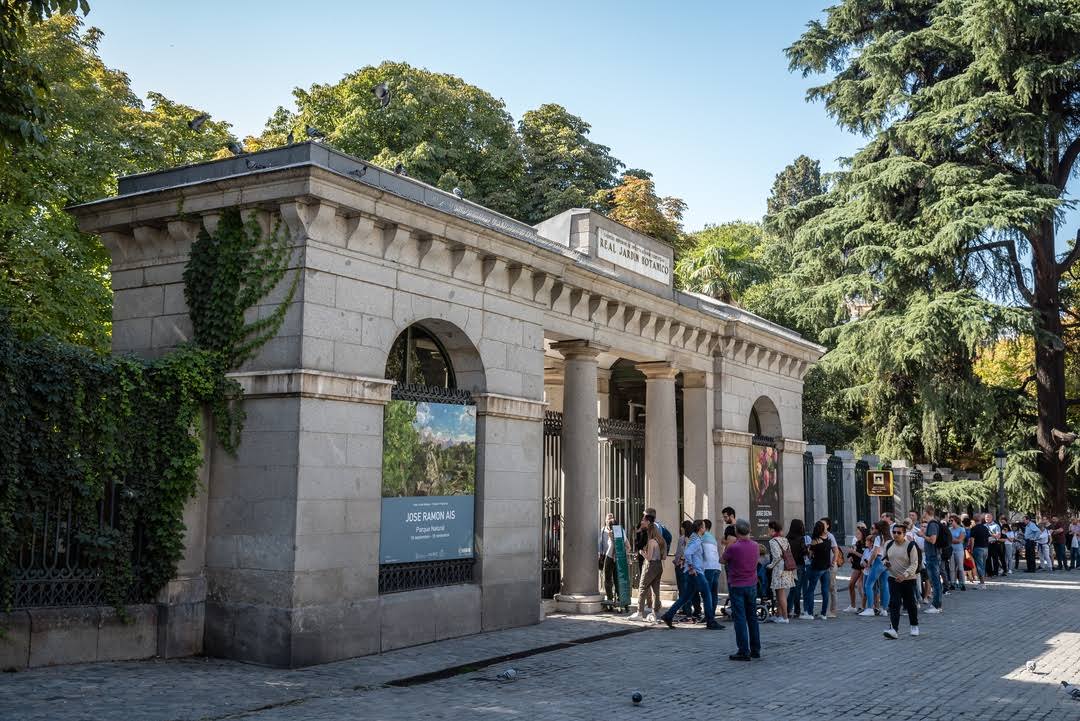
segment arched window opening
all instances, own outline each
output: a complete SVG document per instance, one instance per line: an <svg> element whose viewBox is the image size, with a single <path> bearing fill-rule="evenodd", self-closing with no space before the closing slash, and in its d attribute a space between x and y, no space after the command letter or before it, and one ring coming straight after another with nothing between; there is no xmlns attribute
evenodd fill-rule
<svg viewBox="0 0 1080 721"><path fill-rule="evenodd" d="M421 326L414 324L401 333L392 345L386 366L385 378L395 380L401 385L417 385L438 388L456 388L456 381L450 358L443 346L434 336Z"/></svg>
<svg viewBox="0 0 1080 721"><path fill-rule="evenodd" d="M759 417L755 409L751 408L748 428L748 432L755 436L759 436L763 435L761 431L761 426Z"/></svg>

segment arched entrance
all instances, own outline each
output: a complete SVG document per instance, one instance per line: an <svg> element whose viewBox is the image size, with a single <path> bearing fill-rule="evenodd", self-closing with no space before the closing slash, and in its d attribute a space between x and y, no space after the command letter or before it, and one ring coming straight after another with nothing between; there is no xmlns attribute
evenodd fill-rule
<svg viewBox="0 0 1080 721"><path fill-rule="evenodd" d="M478 354L461 331L445 321L434 320L410 325L394 341L386 360L385 377L396 382L384 411L383 438L382 501L379 556L379 594L473 582L476 557L474 520L477 467L477 434L476 409L470 388L483 389L483 373Z"/></svg>
<svg viewBox="0 0 1080 721"><path fill-rule="evenodd" d="M771 399L766 396L760 396L751 408L746 428L753 436L750 452L749 496L750 500L749 515L752 533L756 538L767 538L769 532L768 523L773 520L782 521L782 501L783 465L776 441L782 437L779 413Z"/></svg>

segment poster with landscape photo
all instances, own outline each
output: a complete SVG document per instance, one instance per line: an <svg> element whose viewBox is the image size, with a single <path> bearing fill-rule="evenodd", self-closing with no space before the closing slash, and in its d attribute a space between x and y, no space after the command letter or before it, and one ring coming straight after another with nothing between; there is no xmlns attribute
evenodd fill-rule
<svg viewBox="0 0 1080 721"><path fill-rule="evenodd" d="M400 563L471 557L473 553L473 521L476 463L476 406L394 400L385 406L383 447L382 508L380 539L380 563Z"/></svg>

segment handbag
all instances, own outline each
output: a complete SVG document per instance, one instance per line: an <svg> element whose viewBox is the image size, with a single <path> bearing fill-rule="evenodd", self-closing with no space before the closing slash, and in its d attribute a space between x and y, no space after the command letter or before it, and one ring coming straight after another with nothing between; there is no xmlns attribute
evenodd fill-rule
<svg viewBox="0 0 1080 721"><path fill-rule="evenodd" d="M783 571L794 571L798 568L789 543L785 540L784 544L781 546L783 557Z"/></svg>
<svg viewBox="0 0 1080 721"><path fill-rule="evenodd" d="M963 565L965 570L974 570L975 566L972 554L969 550L965 550L964 554L964 558Z"/></svg>

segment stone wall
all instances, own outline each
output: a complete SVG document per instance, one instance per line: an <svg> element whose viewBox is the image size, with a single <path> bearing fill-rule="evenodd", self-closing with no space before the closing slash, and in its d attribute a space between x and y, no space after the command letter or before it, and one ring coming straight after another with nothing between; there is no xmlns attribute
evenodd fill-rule
<svg viewBox="0 0 1080 721"><path fill-rule="evenodd" d="M71 663L144 659L157 655L167 656L167 635L159 607L155 605L134 605L125 608L128 618L125 622L112 607L39 608L0 613L0 671L4 671Z"/></svg>

